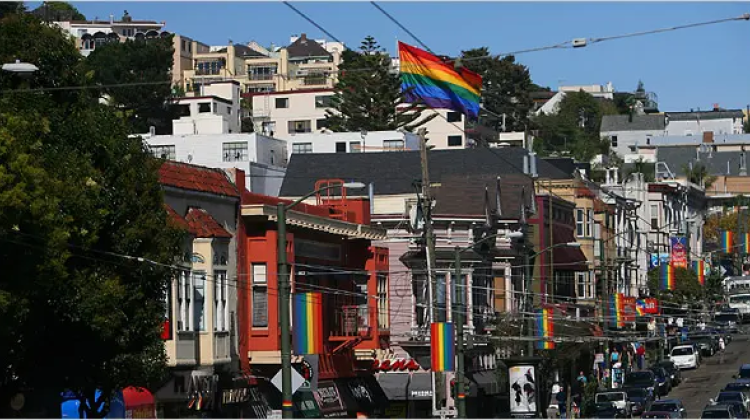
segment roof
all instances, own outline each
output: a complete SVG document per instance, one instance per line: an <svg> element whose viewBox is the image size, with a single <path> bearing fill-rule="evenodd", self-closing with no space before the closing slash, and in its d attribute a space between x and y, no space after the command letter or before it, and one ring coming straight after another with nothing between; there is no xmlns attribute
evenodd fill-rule
<svg viewBox="0 0 750 420"><path fill-rule="evenodd" d="M189 225L187 221L180 215L169 205L165 204L165 206L168 216L168 220L175 224L176 226L185 230L189 230Z"/></svg>
<svg viewBox="0 0 750 420"><path fill-rule="evenodd" d="M301 36L286 48L289 58L306 57L332 57L332 55L316 41L308 39L304 32Z"/></svg>
<svg viewBox="0 0 750 420"><path fill-rule="evenodd" d="M631 121L631 116L627 115L606 115L602 117L600 132L619 131L657 131L666 129L665 115L633 115Z"/></svg>
<svg viewBox="0 0 750 420"><path fill-rule="evenodd" d="M267 56L247 46L240 44L235 44L233 45L235 52L235 56L240 57L267 57ZM225 53L227 52L228 47L226 47L216 51L216 52Z"/></svg>
<svg viewBox="0 0 750 420"><path fill-rule="evenodd" d="M233 236L213 218L206 210L200 208L190 207L185 218L189 226L189 231L198 238L230 238Z"/></svg>
<svg viewBox="0 0 750 420"><path fill-rule="evenodd" d="M374 184L374 192L378 195L412 194L416 192L414 182L421 179L420 155L418 151L400 151L396 152L301 154L292 154L281 189L280 196L291 197L298 197L313 191L317 180L335 178ZM522 173L523 157L527 152L521 148L505 148L500 154L494 149L479 148L475 149L445 150L433 150L429 152L429 161L431 182L438 183L453 176L502 176ZM568 174L542 159L537 160L537 172L541 178L556 179L570 179L572 175Z"/></svg>
<svg viewBox="0 0 750 420"><path fill-rule="evenodd" d="M485 174L479 175L448 175L442 179L439 187L434 187L433 191L436 201L434 213L441 215L464 216L485 216L485 200L489 201L489 211L495 213L497 205L497 175ZM509 219L514 220L520 218L521 198L520 190L524 185L527 191L526 200L526 206L530 205L532 195L533 185L531 178L519 173L500 176L500 201L502 213L501 219Z"/></svg>
<svg viewBox="0 0 750 420"><path fill-rule="evenodd" d="M665 112L670 121L689 121L701 119L702 120L744 118L744 114L742 110L735 110L702 111L694 112Z"/></svg>
<svg viewBox="0 0 750 420"><path fill-rule="evenodd" d="M181 189L196 191L231 197L240 197L240 193L237 188L230 180L228 176L223 170L219 169L209 168L185 163L172 161L165 161L159 169L159 181L163 185Z"/></svg>
<svg viewBox="0 0 750 420"><path fill-rule="evenodd" d="M694 165L699 162L707 166L708 172L712 175L739 175L740 153L736 151L702 153L698 153L698 147L694 146L670 146L666 147L657 147L656 152L657 160L665 163L676 177L681 177L685 175L683 167L692 161ZM700 155L700 161L696 158Z"/></svg>
<svg viewBox="0 0 750 420"><path fill-rule="evenodd" d="M264 92L246 92L241 94L244 98L257 96L270 97L281 95L285 96L297 94L327 93L335 94L335 90L331 88L313 88L309 89L303 89L282 91Z"/></svg>

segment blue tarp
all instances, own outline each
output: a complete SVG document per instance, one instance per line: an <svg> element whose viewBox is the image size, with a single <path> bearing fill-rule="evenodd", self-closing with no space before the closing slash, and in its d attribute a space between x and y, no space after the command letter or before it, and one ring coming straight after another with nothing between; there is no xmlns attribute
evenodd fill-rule
<svg viewBox="0 0 750 420"><path fill-rule="evenodd" d="M80 403L75 394L71 392L67 392L62 394L63 401L61 406L62 418L72 418L77 419L86 417L85 413L79 413ZM122 391L116 392L111 401L109 413L103 418L107 419L125 419L125 405ZM101 393L98 389L94 397L98 399Z"/></svg>

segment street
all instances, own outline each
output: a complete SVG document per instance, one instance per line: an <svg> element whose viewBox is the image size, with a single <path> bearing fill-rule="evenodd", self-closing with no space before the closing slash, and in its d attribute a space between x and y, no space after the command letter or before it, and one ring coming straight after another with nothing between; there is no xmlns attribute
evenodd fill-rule
<svg viewBox="0 0 750 420"><path fill-rule="evenodd" d="M748 345L749 337L745 335L737 335L727 347L723 365L718 354L709 358L704 358L703 363L697 370L683 370L683 383L672 391L667 398L681 399L687 410L688 418L699 418L705 406L710 398L714 398L721 389L728 383L732 381L732 375L736 374L743 363L750 363L750 349Z"/></svg>

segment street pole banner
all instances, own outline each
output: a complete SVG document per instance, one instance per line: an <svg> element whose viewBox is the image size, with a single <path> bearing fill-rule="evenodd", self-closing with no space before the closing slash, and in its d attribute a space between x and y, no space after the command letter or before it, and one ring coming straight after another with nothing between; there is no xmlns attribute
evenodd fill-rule
<svg viewBox="0 0 750 420"><path fill-rule="evenodd" d="M673 267L687 268L687 237L670 237L671 243L671 263Z"/></svg>
<svg viewBox="0 0 750 420"><path fill-rule="evenodd" d="M431 324L431 367L433 372L446 372L455 370L455 331L453 323L440 322Z"/></svg>

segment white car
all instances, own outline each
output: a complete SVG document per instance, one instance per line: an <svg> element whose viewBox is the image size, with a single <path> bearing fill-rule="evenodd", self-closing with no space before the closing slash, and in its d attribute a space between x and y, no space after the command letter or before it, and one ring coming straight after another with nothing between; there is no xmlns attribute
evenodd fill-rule
<svg viewBox="0 0 750 420"><path fill-rule="evenodd" d="M698 367L699 360L699 356L694 345L682 345L672 348L669 359L680 369L694 369Z"/></svg>

